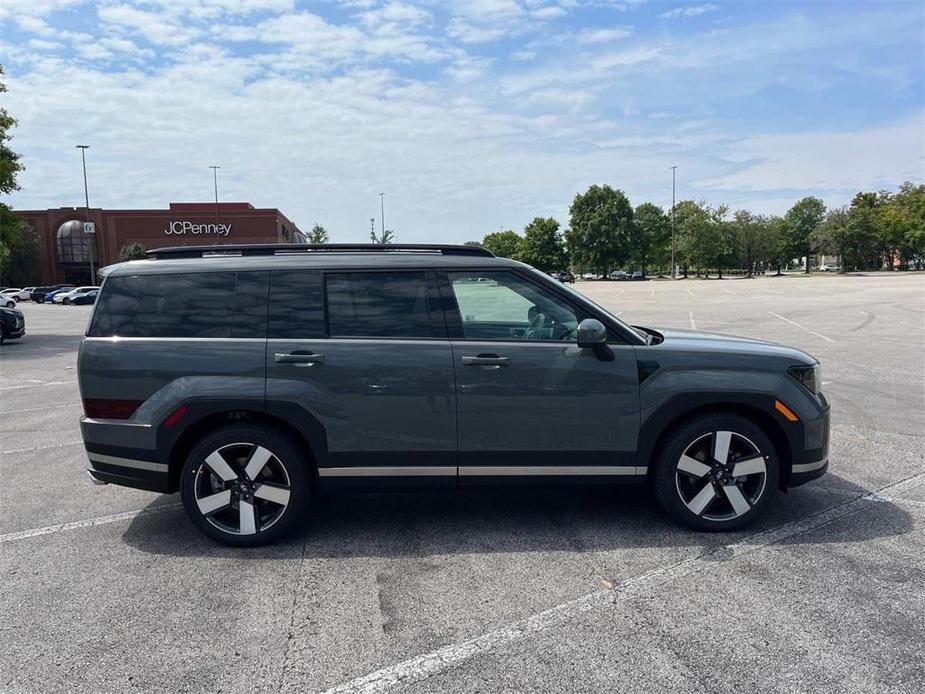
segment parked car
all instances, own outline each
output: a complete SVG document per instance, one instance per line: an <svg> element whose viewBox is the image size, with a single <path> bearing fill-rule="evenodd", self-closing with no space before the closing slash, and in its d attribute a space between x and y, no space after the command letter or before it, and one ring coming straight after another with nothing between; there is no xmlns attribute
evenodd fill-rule
<svg viewBox="0 0 925 694"><path fill-rule="evenodd" d="M569 271L561 271L559 272L554 272L550 275L562 283L575 283L575 276Z"/></svg>
<svg viewBox="0 0 925 694"><path fill-rule="evenodd" d="M62 284L57 285L41 286L35 288L30 295L31 300L36 303L44 303L47 295L50 292L56 291L60 289L72 289L74 285Z"/></svg>
<svg viewBox="0 0 925 694"><path fill-rule="evenodd" d="M17 296L17 300L22 301L30 300L31 296L31 292L36 288L34 287L26 287L19 291Z"/></svg>
<svg viewBox="0 0 925 694"><path fill-rule="evenodd" d="M53 298L53 303L60 303L66 305L70 304L75 297L87 292L98 290L99 286L82 286L69 291L62 291L55 294Z"/></svg>
<svg viewBox="0 0 925 694"><path fill-rule="evenodd" d="M75 288L71 286L55 289L47 293L44 298L44 302L49 303L54 303L54 299L57 295L67 293Z"/></svg>
<svg viewBox="0 0 925 694"><path fill-rule="evenodd" d="M312 484L393 487L401 481L450 487L534 480L649 483L663 509L680 522L700 530L734 530L756 520L774 504L776 492L822 475L828 467L829 405L821 392L818 360L797 349L754 339L631 326L546 274L476 247L330 245L322 253L307 245L224 246L229 253L214 256L211 246L156 250L149 259L109 266L78 358L79 384L85 415L80 422L93 480L167 493L178 492L195 527L218 542L241 546L265 544L300 526L310 503Z"/></svg>
<svg viewBox="0 0 925 694"><path fill-rule="evenodd" d="M91 291L80 294L75 297L70 301L71 305L79 305L94 304L98 295L98 291L96 290Z"/></svg>
<svg viewBox="0 0 925 694"><path fill-rule="evenodd" d="M18 299L17 297L19 289L12 288L0 291L0 306L8 308L14 308Z"/></svg>
<svg viewBox="0 0 925 694"><path fill-rule="evenodd" d="M25 334L25 320L21 310L4 307L0 307L0 345L7 340L22 338Z"/></svg>
<svg viewBox="0 0 925 694"><path fill-rule="evenodd" d="M634 271L629 278L634 281L646 280L647 278L642 271Z"/></svg>
<svg viewBox="0 0 925 694"><path fill-rule="evenodd" d="M629 278L628 272L622 271L614 271L610 273L609 278L612 280L625 280Z"/></svg>

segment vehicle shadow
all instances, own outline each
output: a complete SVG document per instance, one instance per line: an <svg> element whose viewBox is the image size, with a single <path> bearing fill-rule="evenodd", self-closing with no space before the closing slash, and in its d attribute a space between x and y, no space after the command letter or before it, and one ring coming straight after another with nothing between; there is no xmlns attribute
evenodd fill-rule
<svg viewBox="0 0 925 694"><path fill-rule="evenodd" d="M593 552L646 547L696 547L702 552L718 549L755 534L804 519L853 501L868 491L830 474L825 485L814 489L812 484L778 495L774 508L758 523L735 533L700 533L683 528L661 513L645 487L488 488L452 491L341 493L318 492L304 529L274 547L245 550L223 547L200 535L181 511L136 516L123 535L123 541L145 552L176 556L229 556L255 558L303 554L306 558L385 557L532 552L536 551ZM788 544L816 544L824 542L856 542L904 534L913 527L908 512L891 502L882 502L862 507L859 512L839 521L842 525L835 539L818 533L797 534L785 539ZM864 522L864 510L876 506L879 523ZM723 560L720 552L713 560Z"/></svg>
<svg viewBox="0 0 925 694"><path fill-rule="evenodd" d="M41 357L52 357L64 354L70 354L75 356L83 336L82 334L49 334L45 333L31 334L28 331L24 337L6 341L0 347L0 358L4 362L13 362Z"/></svg>

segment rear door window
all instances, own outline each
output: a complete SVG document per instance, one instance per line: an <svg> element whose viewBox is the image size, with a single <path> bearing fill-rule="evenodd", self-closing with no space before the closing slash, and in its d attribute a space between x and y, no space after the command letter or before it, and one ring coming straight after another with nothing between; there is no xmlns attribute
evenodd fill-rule
<svg viewBox="0 0 925 694"><path fill-rule="evenodd" d="M329 331L332 337L430 338L438 336L431 315L428 277L424 271L407 271L403 272L364 272L330 273L325 276Z"/></svg>
<svg viewBox="0 0 925 694"><path fill-rule="evenodd" d="M213 272L193 274L150 274L112 277L107 280L99 298L88 336L96 337L262 338L266 338L268 272Z"/></svg>
<svg viewBox="0 0 925 694"><path fill-rule="evenodd" d="M269 337L285 339L308 339L325 337L323 286L321 271L285 270L271 272L269 316Z"/></svg>

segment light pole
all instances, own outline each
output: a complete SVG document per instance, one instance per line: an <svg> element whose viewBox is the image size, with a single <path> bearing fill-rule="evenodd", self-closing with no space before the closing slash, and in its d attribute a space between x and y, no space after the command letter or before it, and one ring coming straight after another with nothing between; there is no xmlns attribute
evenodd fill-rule
<svg viewBox="0 0 925 694"><path fill-rule="evenodd" d="M91 222L90 215L88 187L85 156L85 150L90 147L87 145L76 145L75 147L81 150L83 178L85 193L86 222ZM88 251L90 271L90 284L94 282L95 271L93 258L96 244L96 238L94 233L89 244Z"/></svg>
<svg viewBox="0 0 925 694"><path fill-rule="evenodd" d="M675 202L676 180L676 174L677 164L670 167L672 171L672 197L671 220L671 275L672 279L676 278L675 251L674 243L675 235Z"/></svg>
<svg viewBox="0 0 925 694"><path fill-rule="evenodd" d="M215 214L216 234L218 233L219 217L219 207L217 187L217 170L222 167L216 165L208 165L213 170L213 174L215 202Z"/></svg>
<svg viewBox="0 0 925 694"><path fill-rule="evenodd" d="M381 228L382 240L384 241L385 237L384 212L384 198L385 192L381 192L379 193L381 205Z"/></svg>

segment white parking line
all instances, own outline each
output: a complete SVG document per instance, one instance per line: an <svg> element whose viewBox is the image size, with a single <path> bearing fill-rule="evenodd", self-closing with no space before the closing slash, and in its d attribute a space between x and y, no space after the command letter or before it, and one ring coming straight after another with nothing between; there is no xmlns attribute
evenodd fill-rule
<svg viewBox="0 0 925 694"><path fill-rule="evenodd" d="M172 503L145 509L130 511L49 526L0 535L0 544L51 534L117 522L125 520L130 520L143 515L148 515L181 508L182 503Z"/></svg>
<svg viewBox="0 0 925 694"><path fill-rule="evenodd" d="M835 340L830 338L804 326L786 317L768 310L768 313L807 332L812 334L830 343L835 344Z"/></svg>
<svg viewBox="0 0 925 694"><path fill-rule="evenodd" d="M675 564L654 569L622 582L613 590L594 592L556 606L507 626L456 644L452 644L381 669L327 690L323 694L377 694L413 684L445 672L472 658L548 630L591 610L625 601L688 575L715 567L716 562L702 561L706 557L721 553L724 559L736 559L766 548L794 536L801 535L862 511L872 495L857 497L808 517L792 521L767 531L759 532L738 542L685 559ZM925 472L884 488L880 492L910 488L910 481L915 487L925 479Z"/></svg>
<svg viewBox="0 0 925 694"><path fill-rule="evenodd" d="M895 321L897 324L915 328L921 330L925 330L925 326L921 326L902 321Z"/></svg>
<svg viewBox="0 0 925 694"><path fill-rule="evenodd" d="M688 288L685 288L685 289L690 296L693 297L694 295L692 291Z"/></svg>
<svg viewBox="0 0 925 694"><path fill-rule="evenodd" d="M4 450L0 451L0 453L6 454L38 451L50 449L59 448L75 445L82 445L84 441L80 440L73 441L55 444L25 448Z"/></svg>
<svg viewBox="0 0 925 694"><path fill-rule="evenodd" d="M655 286L654 284L651 288L651 296L655 297Z"/></svg>
<svg viewBox="0 0 925 694"><path fill-rule="evenodd" d="M689 314L690 324L692 329L695 330L697 329L696 323L693 314L692 310Z"/></svg>
<svg viewBox="0 0 925 694"><path fill-rule="evenodd" d="M722 288L723 291L729 294L733 295L737 295L737 293L725 288Z"/></svg>

